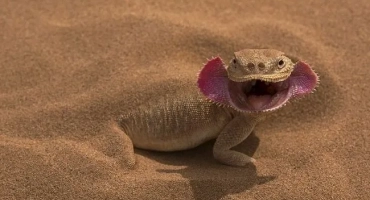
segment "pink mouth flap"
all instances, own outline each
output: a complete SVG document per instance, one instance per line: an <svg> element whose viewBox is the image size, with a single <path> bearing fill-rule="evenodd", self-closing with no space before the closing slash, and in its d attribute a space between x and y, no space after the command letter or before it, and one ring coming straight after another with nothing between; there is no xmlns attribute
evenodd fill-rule
<svg viewBox="0 0 370 200"><path fill-rule="evenodd" d="M312 92L316 86L319 80L317 74L313 71L309 65L301 61L299 61L296 65L294 69L289 78L290 84L293 87L292 94L294 97L301 96L308 94Z"/></svg>
<svg viewBox="0 0 370 200"><path fill-rule="evenodd" d="M207 63L200 72L198 76L198 86L201 92L209 99L215 102L220 103L225 105L229 105L230 96L228 89L228 81L229 81L227 73L225 66L220 57L216 57L208 61Z"/></svg>

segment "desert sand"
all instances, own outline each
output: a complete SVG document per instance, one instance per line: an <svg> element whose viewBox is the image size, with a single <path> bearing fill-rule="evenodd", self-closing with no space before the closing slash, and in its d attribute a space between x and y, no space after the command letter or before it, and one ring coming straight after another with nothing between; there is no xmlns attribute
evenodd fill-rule
<svg viewBox="0 0 370 200"><path fill-rule="evenodd" d="M209 1L120 1L110 0L76 1L43 1L1 0L0 8L0 199L364 199L370 199L370 122L370 66L370 4L368 0L348 1L341 0L325 1L271 1L237 1L231 0ZM213 140L192 150L172 153L160 153L136 149L137 165L133 170L126 169L119 163L121 144L120 137L111 133L106 125L107 121L144 102L176 90L186 80L196 80L196 75L208 58L219 55L228 62L233 52L245 48L274 48L299 57L311 64L320 77L320 85L314 94L288 105L257 126L253 134L236 148L257 159L257 163L241 168L225 166L215 161L212 156Z"/></svg>

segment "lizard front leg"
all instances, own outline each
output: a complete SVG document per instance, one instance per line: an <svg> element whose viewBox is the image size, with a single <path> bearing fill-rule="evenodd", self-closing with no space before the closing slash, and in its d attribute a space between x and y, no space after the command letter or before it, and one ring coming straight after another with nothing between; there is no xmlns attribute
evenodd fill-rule
<svg viewBox="0 0 370 200"><path fill-rule="evenodd" d="M247 138L253 130L258 121L262 120L260 117L252 116L249 117L241 115L232 120L221 132L217 138L215 143L213 147L213 153L215 159L224 164L234 166L244 166L248 163L256 160L244 154L230 149L235 146L239 144Z"/></svg>

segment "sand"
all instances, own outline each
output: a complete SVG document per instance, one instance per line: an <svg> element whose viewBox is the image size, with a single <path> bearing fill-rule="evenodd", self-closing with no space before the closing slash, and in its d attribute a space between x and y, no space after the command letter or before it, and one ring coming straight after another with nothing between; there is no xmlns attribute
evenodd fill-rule
<svg viewBox="0 0 370 200"><path fill-rule="evenodd" d="M104 0L83 1L42 1L2 0L0 7L0 199L366 199L370 198L370 135L370 84L369 66L370 60L370 5L367 0L351 1L338 0L328 1L244 1L225 0L217 1L124 1ZM166 93L172 92L186 80L195 79L197 73L207 58L219 55L228 61L233 52L245 48L272 48L296 55L312 65L322 80L316 93L287 106L256 127L253 135L236 148L257 159L256 164L240 168L225 166L215 161L212 156L212 141L192 150L173 153L158 153L136 149L138 164L134 170L127 170L119 163L121 144L120 137L111 133L107 127L107 121L128 109Z"/></svg>

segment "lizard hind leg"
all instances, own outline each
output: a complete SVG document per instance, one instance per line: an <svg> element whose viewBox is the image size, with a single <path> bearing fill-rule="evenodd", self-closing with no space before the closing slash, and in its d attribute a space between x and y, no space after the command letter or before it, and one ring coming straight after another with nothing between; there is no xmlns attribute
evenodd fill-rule
<svg viewBox="0 0 370 200"><path fill-rule="evenodd" d="M132 142L128 135L121 129L116 121L112 120L108 125L109 128L111 133L109 134L113 134L113 138L112 145L110 156L118 160L122 167L130 169L134 169L136 161L135 160L134 147ZM115 145L113 144L118 144L119 145Z"/></svg>

